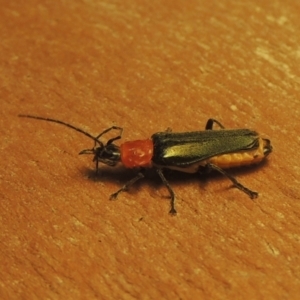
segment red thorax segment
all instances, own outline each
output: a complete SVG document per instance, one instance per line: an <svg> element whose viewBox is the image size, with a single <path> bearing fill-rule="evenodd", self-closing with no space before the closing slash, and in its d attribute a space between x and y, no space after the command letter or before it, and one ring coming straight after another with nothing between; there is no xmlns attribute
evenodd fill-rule
<svg viewBox="0 0 300 300"><path fill-rule="evenodd" d="M121 157L121 161L124 165L124 166L128 168L141 167L150 167L152 162L153 152L153 143L151 139L146 139L148 140L143 140L129 141L124 143L120 145Z"/></svg>

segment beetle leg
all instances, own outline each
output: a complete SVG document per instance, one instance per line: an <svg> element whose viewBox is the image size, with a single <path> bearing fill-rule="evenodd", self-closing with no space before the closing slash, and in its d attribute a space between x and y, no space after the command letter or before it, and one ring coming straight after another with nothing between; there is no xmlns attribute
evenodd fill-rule
<svg viewBox="0 0 300 300"><path fill-rule="evenodd" d="M247 188L237 181L237 179L232 176L222 169L216 165L209 163L205 166L209 169L207 170L211 169L215 170L227 177L233 184L236 187L240 190L247 194L251 199L258 197L258 193Z"/></svg>
<svg viewBox="0 0 300 300"><path fill-rule="evenodd" d="M164 184L167 188L170 194L171 198L171 210L169 212L170 214L175 215L177 212L175 208L175 194L168 182L163 174L161 169L160 168L156 168L156 170L157 172Z"/></svg>
<svg viewBox="0 0 300 300"><path fill-rule="evenodd" d="M96 159L96 155L94 159L96 161L95 165L97 166L95 166L96 170L96 175L100 174L99 173L99 161L97 157Z"/></svg>
<svg viewBox="0 0 300 300"><path fill-rule="evenodd" d="M219 125L221 129L225 129L225 127L218 121L214 119L208 119L205 129L206 130L212 130L213 128L213 124L215 123Z"/></svg>
<svg viewBox="0 0 300 300"><path fill-rule="evenodd" d="M122 186L118 191L112 194L111 193L110 200L115 200L119 194L120 193L126 190L137 181L142 178L144 178L144 173L145 172L141 171L137 174L137 176L133 178Z"/></svg>
<svg viewBox="0 0 300 300"><path fill-rule="evenodd" d="M109 132L110 131L114 130L118 130L119 132L119 133L116 137L112 138L109 141L108 139L107 145L108 145L115 141L116 140L121 139L123 131L123 127L113 126L105 130L101 133L97 135L96 139L98 140L101 136Z"/></svg>

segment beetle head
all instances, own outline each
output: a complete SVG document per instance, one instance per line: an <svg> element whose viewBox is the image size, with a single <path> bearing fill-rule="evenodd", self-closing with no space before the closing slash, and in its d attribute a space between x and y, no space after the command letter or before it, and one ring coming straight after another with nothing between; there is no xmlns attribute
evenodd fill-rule
<svg viewBox="0 0 300 300"><path fill-rule="evenodd" d="M94 143L94 147L91 149L87 149L83 150L78 154L90 154L94 155L94 157L93 161L96 162L96 172L98 172L98 168L99 162L110 166L115 166L120 160L120 147L114 144L113 142L121 138L123 130L122 128L115 126L113 126L105 130L97 136L93 137ZM114 130L118 131L118 134L114 137L108 140L106 144L103 143L100 139L103 135L113 130Z"/></svg>
<svg viewBox="0 0 300 300"><path fill-rule="evenodd" d="M80 152L79 155L86 154L90 154L94 155L93 161L96 162L96 171L98 171L98 163L100 162L107 165L111 166L115 166L120 160L120 147L112 143L107 143L105 146L100 140L98 144L97 142L94 147L91 149L85 149Z"/></svg>

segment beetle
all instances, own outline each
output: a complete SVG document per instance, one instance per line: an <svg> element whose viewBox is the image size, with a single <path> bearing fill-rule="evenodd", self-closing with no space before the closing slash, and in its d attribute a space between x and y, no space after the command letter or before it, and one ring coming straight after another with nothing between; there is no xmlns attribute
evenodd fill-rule
<svg viewBox="0 0 300 300"><path fill-rule="evenodd" d="M272 151L271 140L263 138L255 131L247 129L225 129L223 125L218 121L214 119L209 119L206 124L205 130L201 131L187 132L172 132L169 128L167 131L155 133L150 138L143 140L128 141L123 143L119 146L114 142L122 138L123 131L123 127L113 126L108 128L96 136L90 134L79 128L65 122L55 119L29 115L20 114L19 117L23 117L35 119L62 124L85 135L94 141L94 146L89 149L85 149L79 152L80 155L86 154L90 154L94 156L93 160L96 164L96 173L98 173L100 163L113 167L121 163L127 168L138 168L139 171L136 176L123 185L120 189L111 195L109 199L116 199L118 195L144 176L147 168L154 168L169 192L171 200L171 205L170 214L176 214L175 203L175 194L163 173L163 169L170 169L188 173L205 173L215 170L227 177L233 184L233 185L253 199L257 197L258 193L249 189L240 183L224 169L233 167L249 165L258 163L265 159ZM105 143L101 140L103 136L112 131L116 133L114 137L110 139ZM218 130L213 130L213 124L217 124L221 128Z"/></svg>

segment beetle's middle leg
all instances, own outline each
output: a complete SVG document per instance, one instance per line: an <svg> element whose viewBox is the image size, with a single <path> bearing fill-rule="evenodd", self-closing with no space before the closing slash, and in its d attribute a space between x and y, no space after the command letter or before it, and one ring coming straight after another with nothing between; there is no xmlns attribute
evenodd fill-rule
<svg viewBox="0 0 300 300"><path fill-rule="evenodd" d="M237 179L232 176L225 171L221 168L216 165L209 163L205 166L209 172L209 170L215 170L227 177L233 184L236 187L240 190L247 194L251 199L258 197L258 193L247 188L243 185L237 181Z"/></svg>
<svg viewBox="0 0 300 300"><path fill-rule="evenodd" d="M175 194L165 177L160 168L156 168L156 170L157 172L164 184L167 188L170 194L171 198L171 210L169 212L170 214L175 215L177 212L175 208Z"/></svg>

